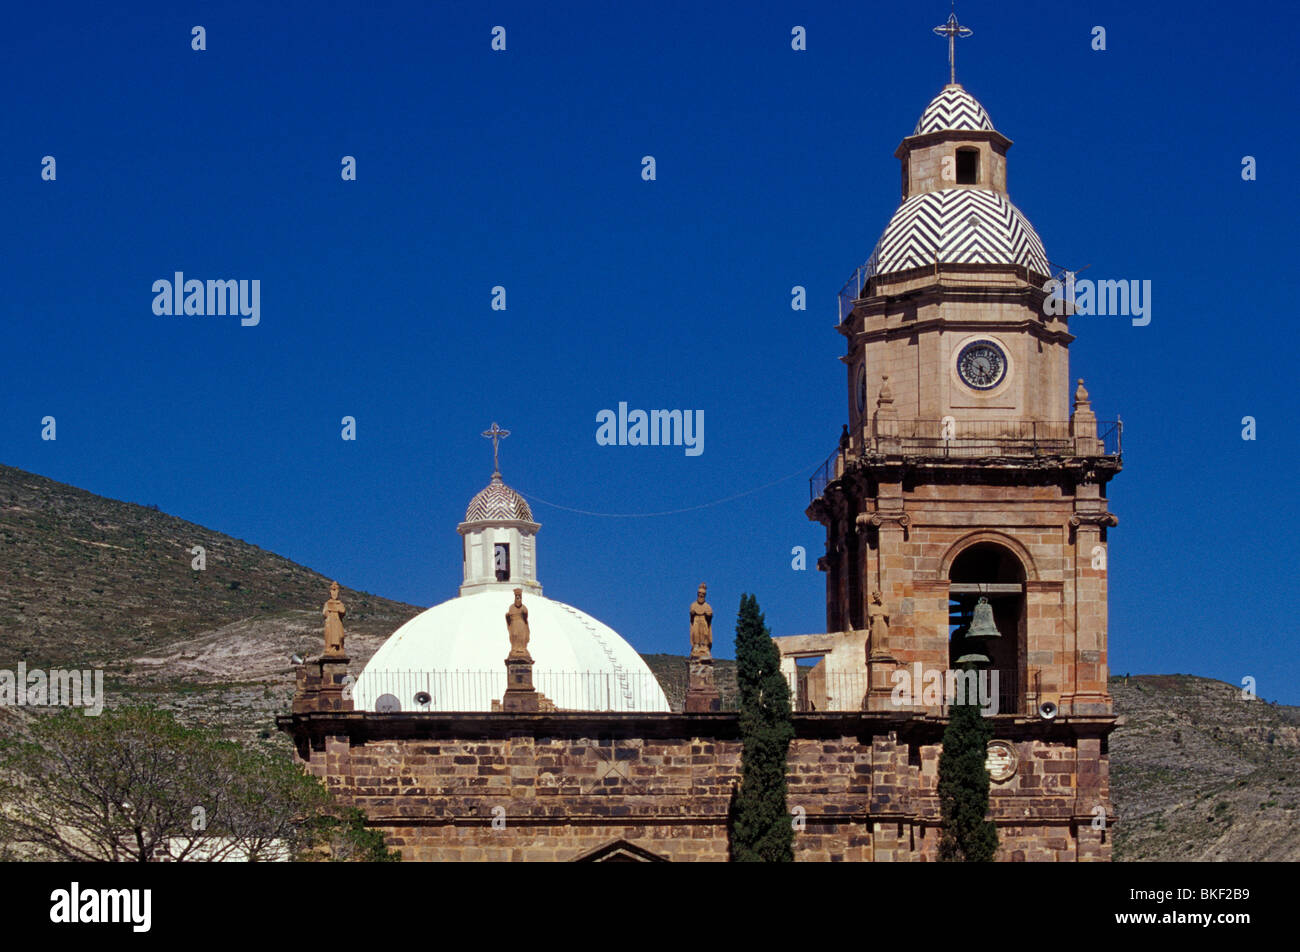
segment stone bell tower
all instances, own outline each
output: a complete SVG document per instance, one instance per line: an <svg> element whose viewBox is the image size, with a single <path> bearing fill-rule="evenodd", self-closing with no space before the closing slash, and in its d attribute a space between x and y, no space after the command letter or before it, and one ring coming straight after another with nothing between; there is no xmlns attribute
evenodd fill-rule
<svg viewBox="0 0 1300 952"><path fill-rule="evenodd" d="M849 424L837 450L814 481L809 517L826 525L827 631L865 630L869 594L879 590L891 618L885 643L870 645L870 709L888 709L894 670L914 663L945 670L961 651L961 632L981 595L990 599L1000 636L991 646L1004 713L1033 714L1048 700L1063 714L1110 714L1106 685L1106 531L1118 521L1107 509L1106 484L1120 469L1119 423L1098 424L1080 379L1069 414L1068 314L1046 314L1044 289L1052 273L1039 237L1006 193L1008 139L996 130L983 106L959 85L951 82L934 98L896 152L902 164L903 199L870 257L841 292L839 331L845 337Z"/></svg>
<svg viewBox="0 0 1300 952"><path fill-rule="evenodd" d="M808 517L825 525L827 632L874 632L867 643L866 711L897 711L896 673L948 669L972 646L964 639L980 598L988 598L998 636L980 642L998 676L998 733L1014 746L1050 729L1063 746L1052 754L1069 759L1076 828L1098 804L1108 810L1105 740L1113 722L1107 679L1107 534L1118 522L1108 509L1107 483L1121 468L1119 423L1098 423L1082 380L1070 386L1068 308L1043 308L1053 270L1035 229L1008 197L1008 139L996 129L984 107L954 80L940 91L895 152L901 163L902 200L869 258L840 292L838 328L845 341L848 424L835 451L813 479ZM943 717L945 708L917 696L906 710ZM880 595L888 626L871 625L868 616L874 592Z"/></svg>

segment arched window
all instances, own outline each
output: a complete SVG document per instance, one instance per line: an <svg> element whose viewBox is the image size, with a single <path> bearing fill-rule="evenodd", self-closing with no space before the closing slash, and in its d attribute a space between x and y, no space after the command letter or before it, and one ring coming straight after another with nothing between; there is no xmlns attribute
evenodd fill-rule
<svg viewBox="0 0 1300 952"><path fill-rule="evenodd" d="M955 667L955 660L975 645L965 642L964 635L973 618L975 607L981 597L988 599L1000 637L986 640L975 649L986 653L990 660L990 669L998 671L998 713L1022 713L1021 687L1023 659L1022 646L1026 636L1025 570L1016 554L1008 548L993 542L979 542L963 550L954 560L949 571L949 599L950 667Z"/></svg>

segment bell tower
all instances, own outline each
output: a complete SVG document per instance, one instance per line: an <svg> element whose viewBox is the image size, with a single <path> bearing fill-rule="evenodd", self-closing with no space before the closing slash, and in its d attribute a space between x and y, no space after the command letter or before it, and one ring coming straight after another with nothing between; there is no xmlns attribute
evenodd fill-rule
<svg viewBox="0 0 1300 952"><path fill-rule="evenodd" d="M1008 140L978 101L955 80L952 41L970 33L953 18L935 31L949 38L951 75L895 152L901 163L902 200L865 264L855 271L839 295L838 329L844 339L848 422L833 453L813 478L807 516L826 527L826 637L866 646L861 716L887 735L872 751L881 771L867 813L876 855L934 859L941 821L936 790L941 726L948 713L947 691L923 691L921 682L976 668L993 705L978 701L995 726L989 749L990 815L999 828L999 859L1109 859L1108 736L1115 723L1107 683L1107 533L1118 524L1106 499L1109 481L1121 470L1120 423L1098 421L1081 378L1071 389L1068 360L1070 308L1057 301L1044 307L1054 272L1037 232L1008 196Z"/></svg>
<svg viewBox="0 0 1300 952"><path fill-rule="evenodd" d="M826 572L827 632L864 631L872 592L880 592L890 619L887 633L868 646L868 710L890 710L894 672L914 665L945 670L973 648L965 639L982 598L998 634L978 646L999 676L1000 713L1033 719L1053 710L1063 716L1107 716L1107 531L1118 523L1105 498L1108 482L1121 468L1119 423L1098 423L1082 379L1070 394L1068 307L1043 307L1052 270L1038 234L1007 194L1009 139L996 130L986 109L951 76L895 152L902 166L902 200L866 263L856 270L839 295L839 332L844 336L849 421L837 448L813 480L808 516L826 527ZM954 18L935 32L964 36Z"/></svg>

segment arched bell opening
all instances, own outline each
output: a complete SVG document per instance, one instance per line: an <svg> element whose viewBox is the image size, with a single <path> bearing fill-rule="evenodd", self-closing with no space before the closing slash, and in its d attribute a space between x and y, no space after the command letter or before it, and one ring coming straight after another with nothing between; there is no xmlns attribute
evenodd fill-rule
<svg viewBox="0 0 1300 952"><path fill-rule="evenodd" d="M1027 618L1025 592L1026 570L1017 555L1007 547L991 542L979 542L962 551L953 561L949 571L949 667L956 668L959 657L983 653L990 662L979 667L998 671L998 713L1022 714L1021 693L1027 636ZM987 600L998 637L977 638L968 637L976 620L977 607L982 598ZM988 624L986 616L980 624Z"/></svg>

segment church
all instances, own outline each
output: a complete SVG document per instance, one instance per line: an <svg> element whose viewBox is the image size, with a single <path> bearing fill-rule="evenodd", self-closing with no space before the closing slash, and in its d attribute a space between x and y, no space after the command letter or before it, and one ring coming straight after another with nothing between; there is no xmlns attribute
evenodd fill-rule
<svg viewBox="0 0 1300 952"><path fill-rule="evenodd" d="M788 807L796 814L795 857L807 861L934 861L941 831L937 768L952 692L938 689L958 665L977 663L993 732L986 762L1000 861L1106 861L1111 854L1108 736L1116 724L1107 687L1107 610L1108 482L1121 469L1120 424L1098 421L1083 381L1069 376L1069 306L1051 299L1054 272L1035 228L1007 195L1009 140L977 99L954 80L952 40L968 32L954 17L935 31L949 38L950 78L899 145L902 199L871 254L838 295L847 416L838 445L812 479L807 516L825 528L825 632L775 638L793 697L795 737L788 751ZM684 700L673 704L639 655L610 627L568 604L543 597L538 571L538 526L526 500L504 483L495 448L502 431L493 423L494 470L459 526L464 580L458 595L399 627L359 673L349 671L338 596L326 603L326 652L300 667L292 711L277 722L295 743L296 757L345 803L358 806L406 860L725 861L729 856L728 809L741 775L738 714L721 709L713 682L706 590L692 603L690 685Z"/></svg>

